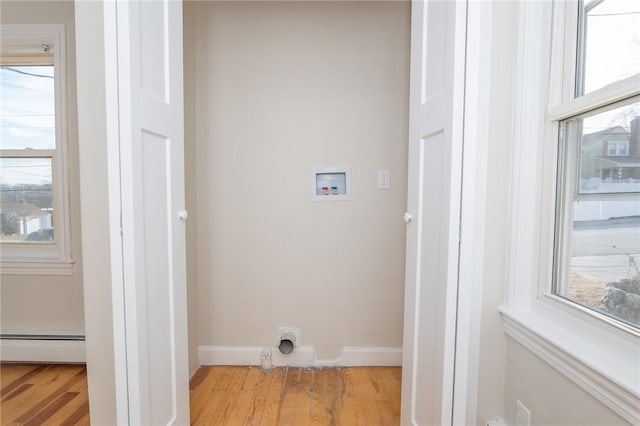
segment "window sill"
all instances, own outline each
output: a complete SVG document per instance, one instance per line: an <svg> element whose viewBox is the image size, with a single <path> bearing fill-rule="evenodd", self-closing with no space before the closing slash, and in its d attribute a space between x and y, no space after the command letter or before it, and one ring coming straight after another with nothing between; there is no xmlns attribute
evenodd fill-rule
<svg viewBox="0 0 640 426"><path fill-rule="evenodd" d="M28 260L4 260L0 262L0 271L1 275L72 275L75 262L74 260L44 260L30 259Z"/></svg>
<svg viewBox="0 0 640 426"><path fill-rule="evenodd" d="M602 341L599 331L592 333L582 333L559 311L551 312L553 308L520 312L503 306L501 310L506 334L535 354L616 413L632 424L640 424L640 363L638 363L640 348L638 340L635 336L622 336L612 334L606 343ZM557 324L567 324L563 328Z"/></svg>

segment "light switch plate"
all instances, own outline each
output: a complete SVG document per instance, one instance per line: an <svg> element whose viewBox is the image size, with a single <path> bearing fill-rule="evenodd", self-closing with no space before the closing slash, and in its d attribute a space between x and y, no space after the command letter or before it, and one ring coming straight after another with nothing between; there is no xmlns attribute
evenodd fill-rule
<svg viewBox="0 0 640 426"><path fill-rule="evenodd" d="M390 174L389 170L378 170L378 183L377 188L381 190L389 190L390 188Z"/></svg>

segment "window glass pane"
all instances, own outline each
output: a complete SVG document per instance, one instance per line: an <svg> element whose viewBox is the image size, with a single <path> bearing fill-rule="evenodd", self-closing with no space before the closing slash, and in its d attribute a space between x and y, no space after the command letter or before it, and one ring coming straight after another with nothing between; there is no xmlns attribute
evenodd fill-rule
<svg viewBox="0 0 640 426"><path fill-rule="evenodd" d="M55 149L55 107L54 84L54 71L53 66L1 66L0 71L0 149L22 149L26 148L41 149Z"/></svg>
<svg viewBox="0 0 640 426"><path fill-rule="evenodd" d="M554 293L584 306L640 328L640 209L640 103L636 97L635 102L609 109L604 108L581 118L574 118L561 122L561 160L559 180L565 186L559 188Z"/></svg>
<svg viewBox="0 0 640 426"><path fill-rule="evenodd" d="M570 255L569 286L559 294L576 302L637 326L640 326L640 231L640 199L621 201L588 201L574 202L574 217L573 226L570 232Z"/></svg>
<svg viewBox="0 0 640 426"><path fill-rule="evenodd" d="M578 67L578 74L582 73L582 79L578 78L577 96L591 92L606 85L640 72L640 1L634 0L584 0L583 5L583 27L581 44L583 57L582 68Z"/></svg>
<svg viewBox="0 0 640 426"><path fill-rule="evenodd" d="M0 242L50 242L54 241L53 222L52 183L52 163L50 158L0 158Z"/></svg>
<svg viewBox="0 0 640 426"><path fill-rule="evenodd" d="M582 130L580 146L580 173L579 194L640 192L640 101L594 115L579 120Z"/></svg>

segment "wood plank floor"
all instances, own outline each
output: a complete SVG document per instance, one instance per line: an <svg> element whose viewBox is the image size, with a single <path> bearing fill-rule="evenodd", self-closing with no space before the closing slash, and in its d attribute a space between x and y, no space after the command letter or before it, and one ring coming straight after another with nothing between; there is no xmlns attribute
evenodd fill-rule
<svg viewBox="0 0 640 426"><path fill-rule="evenodd" d="M85 365L35 364L17 364L3 363L0 367L0 425L26 425L30 426L41 425L89 425L89 408L87 387L86 370Z"/></svg>
<svg viewBox="0 0 640 426"><path fill-rule="evenodd" d="M191 379L191 425L271 425L286 426L321 425L366 426L381 425L385 426L398 425L400 421L400 407L401 369L386 367L363 367L311 369L284 367L264 371L258 367L201 367Z"/></svg>
<svg viewBox="0 0 640 426"><path fill-rule="evenodd" d="M275 368L270 371L264 371L258 367L218 367L206 366L199 369L190 381L192 425L281 425L366 426L399 424L401 368L375 367L309 369L299 368ZM0 425L89 425L89 416L86 371L84 365L28 364L15 364L3 363L0 367Z"/></svg>

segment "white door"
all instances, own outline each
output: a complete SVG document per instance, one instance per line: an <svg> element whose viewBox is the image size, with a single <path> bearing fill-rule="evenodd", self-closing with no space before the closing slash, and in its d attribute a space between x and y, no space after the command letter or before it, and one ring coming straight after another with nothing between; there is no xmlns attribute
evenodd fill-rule
<svg viewBox="0 0 640 426"><path fill-rule="evenodd" d="M189 408L185 243L183 123L182 20L182 3L174 0L117 1L117 13L119 110L125 316L129 425L189 425Z"/></svg>
<svg viewBox="0 0 640 426"><path fill-rule="evenodd" d="M408 201L407 222L407 246L401 424L406 425L450 425L452 421L459 239L464 98L465 44L465 29L466 1L413 1L412 6Z"/></svg>

